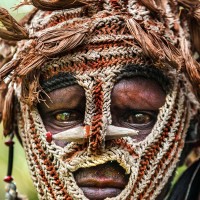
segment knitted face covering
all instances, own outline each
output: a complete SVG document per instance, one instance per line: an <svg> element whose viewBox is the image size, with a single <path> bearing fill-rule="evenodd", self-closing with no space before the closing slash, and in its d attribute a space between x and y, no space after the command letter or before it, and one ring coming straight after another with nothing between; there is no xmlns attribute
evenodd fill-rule
<svg viewBox="0 0 200 200"><path fill-rule="evenodd" d="M88 199L75 180L74 175L80 168L90 168L107 163L114 162L121 166L129 177L127 184L118 195L107 199L155 199L162 190L175 169L183 148L186 134L190 121L197 112L198 108L198 93L191 89L195 86L199 87L199 64L193 59L190 50L191 42L194 38L189 38L189 26L187 20L180 14L179 5L183 6L185 12L190 10L188 1L161 1L157 2L141 1L113 1L71 2L71 3L40 1L33 0L32 3L41 10L36 10L27 18L23 28L12 19L13 31L9 36L11 40L17 39L17 50L11 60L0 71L2 77L8 77L4 80L9 87L5 100L3 117L4 127L4 134L9 135L16 126L7 125L17 123L20 137L22 141L32 178L40 199ZM166 100L164 105L160 108L155 125L149 134L139 142L134 138L141 133L138 130L113 126L110 108L111 104L111 93L115 85L123 78L131 78L136 76L141 76L154 79L163 87L166 93ZM46 130L38 109L38 105L43 95L61 88L77 84L84 89L86 100L83 125L77 126L53 135ZM63 148L54 143L57 140L68 142ZM192 12L197 12L199 4L197 0L193 6L197 9ZM196 44L195 49L197 56L199 48ZM2 9L1 14L6 16L6 11ZM2 38L6 39L6 35L1 34ZM17 106L12 107L17 100ZM13 117L13 108L16 112ZM197 19L191 16L192 20Z"/></svg>
<svg viewBox="0 0 200 200"><path fill-rule="evenodd" d="M127 185L118 196L110 199L155 199L165 184L175 168L184 144L185 134L189 124L189 120L192 116L190 103L184 94L190 92L184 87L180 87L182 80L174 81L172 89L168 92L165 105L161 109L158 116L157 122L151 132L144 140L137 142L134 138L121 136L113 139L110 143L106 143L101 153L95 153L93 150L103 148L102 143L116 128L119 134L123 131L128 135L132 132L135 134L132 129L111 126L112 121L109 109L110 95L113 83L113 77L107 77L110 72L110 68L99 70L98 75L95 75L96 80L92 79L93 70L87 73L80 75L78 71L74 76L79 84L85 89L86 99L86 111L84 121L85 126L79 126L54 135L55 139L70 141L64 148L57 146L54 142L48 143L46 136L47 131L44 126L36 108L30 110L27 105L21 104L21 108L23 112L19 118L20 130L21 136L27 156L29 165L32 168L31 173L40 198L43 199L58 198L87 199L84 195L83 191L79 188L74 178L74 173L81 168L88 168L109 162L116 162L123 167L129 176L129 180ZM103 107L97 107L95 98L103 97L100 102ZM114 66L111 71L116 70L116 73L123 71L123 66L117 70ZM81 145L87 138L89 141L88 145ZM77 138L69 138L74 135ZM102 80L102 84L98 83ZM79 134L84 136L78 136Z"/></svg>

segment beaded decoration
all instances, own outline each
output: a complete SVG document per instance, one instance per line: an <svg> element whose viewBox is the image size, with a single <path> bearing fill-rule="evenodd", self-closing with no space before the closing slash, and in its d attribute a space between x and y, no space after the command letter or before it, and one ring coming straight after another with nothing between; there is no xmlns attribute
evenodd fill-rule
<svg viewBox="0 0 200 200"><path fill-rule="evenodd" d="M186 135L190 122L199 110L200 85L199 62L200 43L196 43L200 35L200 30L197 24L200 23L199 11L200 7L200 2L196 0L192 2L185 0L163 0L159 1L139 0L95 0L66 1L29 0L37 9L24 19L22 25L16 22L4 9L0 8L0 18L6 29L0 30L1 42L8 45L7 39L15 41L8 46L16 49L8 62L0 67L0 74L3 79L2 86L8 85L3 111L4 136L10 135L16 128L16 122L23 145L32 178L40 199L87 199L83 192L78 186L73 175L78 169L92 167L112 161L117 162L129 175L129 182L118 196L106 199L125 200L134 199L155 199L159 194L169 179L176 167L183 149ZM134 140L134 136L140 133L131 129L112 126L112 117L110 112L111 98L111 92L117 81L124 77L131 77L141 75L155 79L160 83L166 92L166 102L160 109L156 123L150 134L141 141ZM53 135L47 131L37 108L38 102L42 101L42 94L74 84L80 85L85 90L86 102L84 127L78 127ZM54 139L69 141L69 143L63 148L55 144ZM69 138L70 133L78 133L76 137ZM194 49L190 48L194 42ZM186 12L190 17L185 17Z"/></svg>

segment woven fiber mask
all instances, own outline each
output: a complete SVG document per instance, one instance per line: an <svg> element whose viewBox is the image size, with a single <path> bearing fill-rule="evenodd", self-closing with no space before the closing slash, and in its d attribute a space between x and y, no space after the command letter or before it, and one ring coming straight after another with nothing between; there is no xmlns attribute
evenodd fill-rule
<svg viewBox="0 0 200 200"><path fill-rule="evenodd" d="M162 192L177 166L185 142L185 138L191 121L197 113L199 108L199 87L200 83L198 58L199 46L195 40L200 30L194 26L198 24L199 0L192 3L185 1L137 1L133 0L125 1L118 0L86 1L54 1L33 0L29 2L38 8L31 13L19 24L3 9L1 9L1 20L7 30L0 30L0 36L4 39L1 43L10 48L10 52L14 52L9 62L3 65L0 70L0 74L3 79L1 85L6 96L4 101L3 112L4 135L12 138L15 133L21 138L32 178L40 199L134 199L156 199ZM165 94L165 101L159 110L150 132L139 139L141 128L126 127L115 124L112 109L114 92L117 85L124 81L138 80L138 76L142 80L151 80L156 82ZM51 97L52 92L75 87L81 88L82 93L78 94L77 98L83 94L83 118L81 122L56 131L50 131L49 126L45 120L43 110L45 106L50 109L54 102ZM92 185L81 186L77 178L80 170L95 169L100 166L113 170L117 168L127 182L123 186L110 189L104 188L104 192L93 189L97 196L102 194L102 198L91 197L84 188ZM63 121L71 117L66 111L64 115L56 115L56 119ZM73 92L72 88L62 99L70 98ZM190 13L189 18L185 19L185 13ZM196 43L192 50L192 43Z"/></svg>

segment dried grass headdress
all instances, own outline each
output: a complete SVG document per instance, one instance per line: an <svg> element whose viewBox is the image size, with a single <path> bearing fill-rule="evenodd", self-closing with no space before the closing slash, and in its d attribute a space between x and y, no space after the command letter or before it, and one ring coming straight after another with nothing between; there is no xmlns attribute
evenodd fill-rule
<svg viewBox="0 0 200 200"><path fill-rule="evenodd" d="M200 46L200 2L196 0L191 1L187 0L142 0L138 1L134 0L106 0L98 1L82 0L78 1L56 0L29 0L21 4L32 4L37 8L19 23L3 8L0 9L0 20L3 26L0 30L1 44L3 50L0 59L1 94L0 99L1 104L0 106L2 115L4 130L4 135L12 138L16 130L16 101L19 100L30 106L40 101L40 92L44 91L39 82L41 73L47 79L57 73L52 68L58 68L57 63L53 60L59 60L59 67L61 72L65 65L73 66L75 70L83 70L89 67L94 69L98 62L92 61L93 57L96 61L101 62L102 66L107 65L109 59L98 50L100 46L102 51L106 48L116 48L116 52L111 55L113 65L119 60L117 56L121 56L122 64L127 64L136 55L138 60L142 58L153 62L156 67L163 71L176 69L179 73L183 73L192 85L192 89L198 100L200 100L200 66L199 62ZM81 56L77 55L77 59L72 59L64 60L63 56L75 52L81 52ZM128 46L131 50L124 57L120 55L120 47ZM94 56L88 56L86 52L90 52L95 51ZM48 62L51 62L51 73L48 69ZM22 89L19 95L17 89L19 85ZM80 66L78 62L83 62L84 66ZM131 47L136 49L134 53Z"/></svg>
<svg viewBox="0 0 200 200"><path fill-rule="evenodd" d="M27 87L30 87L25 84L22 92L22 98L32 104L35 98L39 98L37 93L42 90L39 87L37 77L45 62L59 55L74 49L81 44L87 43L89 38L93 36L93 31L97 25L92 23L92 20L100 16L97 14L102 8L103 1L91 1L87 0L75 1L69 1L59 0L55 1L41 0L33 0L29 1L24 1L21 5L32 4L37 8L34 10L19 23L3 8L0 9L0 20L4 27L0 29L1 44L2 48L0 60L1 92L1 102L4 101L6 86L12 82L13 87L15 82L24 81L28 76L30 80L28 84L35 84L29 89L34 91L27 92ZM199 62L200 42L200 4L198 0L192 1L187 0L169 1L165 0L159 1L140 0L139 5L144 6L150 11L149 19L145 20L137 19L136 13L130 13L130 8L124 9L128 2L124 1L110 1L111 6L105 14L109 16L114 14L117 16L123 13L123 20L135 41L133 45L137 45L143 50L142 54L154 60L158 65L163 62L166 62L173 67L186 74L193 86L194 92L198 99L200 98L200 66ZM50 19L49 24L39 25L32 27L30 23L32 18L37 11L37 9L45 10L47 14L53 11L72 8L79 8L79 10L68 16L60 16L56 19ZM7 122L12 118L9 113L12 113L11 104L11 99L12 95L7 95L3 112L2 102L1 107L1 113L4 113L3 121L4 125L4 135L10 134L6 127ZM74 18L74 24L58 26L65 21ZM84 15L80 22L76 22L76 18ZM175 46L171 45L173 39L177 40ZM9 77L9 81L4 81L5 77ZM9 93L14 91L9 87ZM53 29L54 25L60 28ZM108 13L112 10L112 14ZM130 42L129 38L126 42Z"/></svg>

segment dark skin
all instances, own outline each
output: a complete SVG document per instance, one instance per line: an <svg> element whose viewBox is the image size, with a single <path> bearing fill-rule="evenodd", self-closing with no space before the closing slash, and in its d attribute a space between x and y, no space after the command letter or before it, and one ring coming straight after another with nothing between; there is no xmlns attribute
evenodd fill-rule
<svg viewBox="0 0 200 200"><path fill-rule="evenodd" d="M139 130L140 134L135 138L140 142L144 137L150 133L156 121L157 116L160 107L164 105L166 95L161 86L156 83L156 81L152 80L142 77L136 77L129 79L124 79L118 82L114 87L111 96L111 105L112 125ZM39 104L39 110L46 128L46 129L54 134L74 127L83 124L85 111L85 106L86 102L84 89L78 85L74 85L67 87L52 91L47 95L51 98L45 98L47 106L44 104Z"/></svg>
<svg viewBox="0 0 200 200"><path fill-rule="evenodd" d="M150 133L156 121L159 110L164 104L166 95L161 86L156 81L148 79L144 77L132 77L134 78L123 79L116 83L111 94L111 107L112 125L139 130L139 134L135 137L136 141L141 141ZM39 105L39 110L43 120L46 129L54 134L79 125L83 125L86 101L84 89L77 85L70 86L53 91L48 94L50 99L46 98L47 107L44 103ZM124 170L116 163L106 163L106 164L84 169L80 169L74 173L75 180L86 196L90 199L102 200L108 197L113 197L119 194L127 184L129 175L125 175ZM66 143L58 141L54 141L58 145L64 147ZM163 199L164 191L163 193L158 199Z"/></svg>

